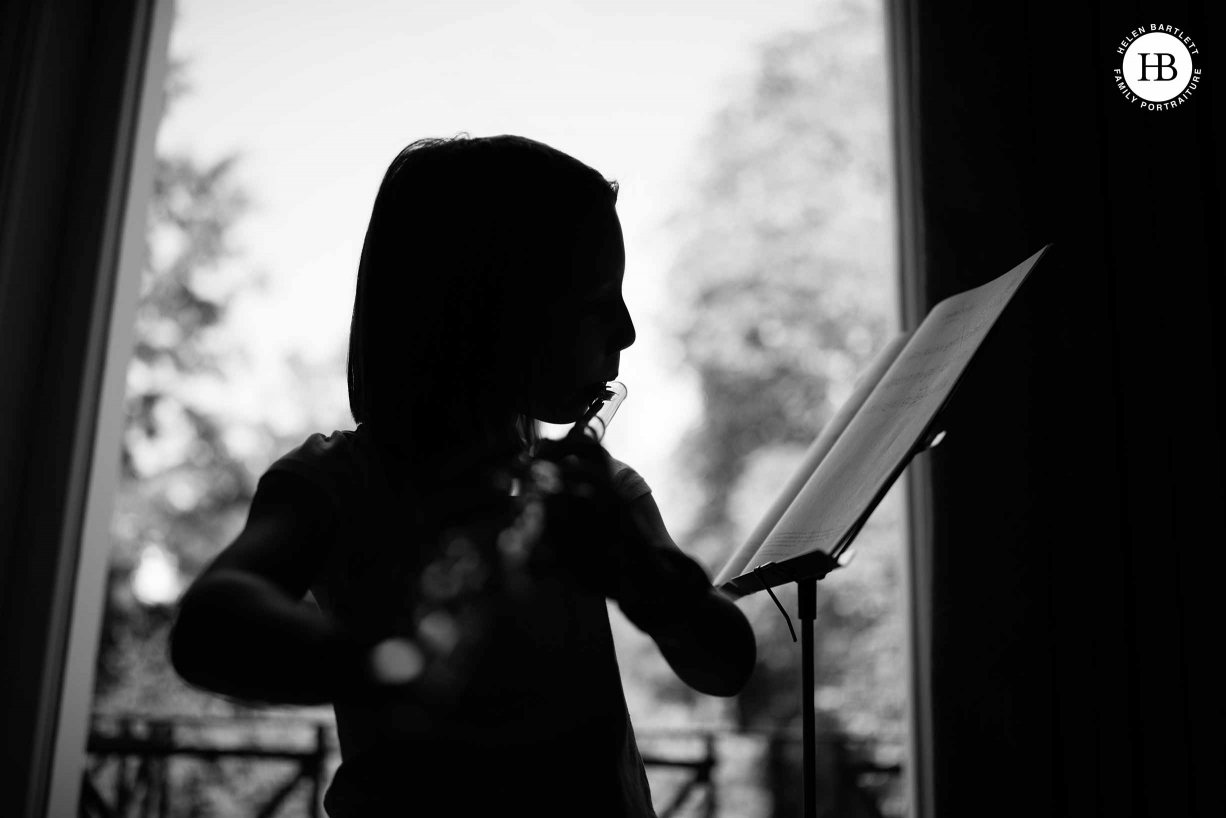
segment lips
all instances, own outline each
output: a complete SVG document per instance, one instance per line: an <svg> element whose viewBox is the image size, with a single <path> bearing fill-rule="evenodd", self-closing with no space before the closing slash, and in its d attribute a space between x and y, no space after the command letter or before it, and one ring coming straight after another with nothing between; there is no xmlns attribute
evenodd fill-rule
<svg viewBox="0 0 1226 818"><path fill-rule="evenodd" d="M602 397L606 389L605 382L598 382L583 388L582 393L586 399L590 401Z"/></svg>

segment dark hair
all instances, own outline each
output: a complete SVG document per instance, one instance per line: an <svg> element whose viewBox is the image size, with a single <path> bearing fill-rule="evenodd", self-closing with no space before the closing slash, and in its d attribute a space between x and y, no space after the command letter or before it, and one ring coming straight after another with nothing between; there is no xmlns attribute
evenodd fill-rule
<svg viewBox="0 0 1226 818"><path fill-rule="evenodd" d="M538 432L535 420L521 413L525 367L542 343L537 306L553 291L568 287L568 239L592 207L615 206L619 185L572 157L540 142L514 135L472 138L463 133L449 139L431 138L412 142L391 162L376 196L358 271L347 362L350 409L353 418L401 454L423 460L438 455L454 435L481 439L501 450L521 450L536 444Z"/></svg>

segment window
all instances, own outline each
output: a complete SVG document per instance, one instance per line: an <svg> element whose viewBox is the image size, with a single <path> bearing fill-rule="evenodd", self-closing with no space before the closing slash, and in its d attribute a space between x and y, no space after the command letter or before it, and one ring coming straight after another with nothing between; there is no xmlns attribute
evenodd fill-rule
<svg viewBox="0 0 1226 818"><path fill-rule="evenodd" d="M569 152L622 184L619 206L629 259L624 290L640 336L621 364L631 394L605 442L649 480L676 540L715 573L788 475L800 452L846 395L856 374L896 328L891 150L884 18L878 3L856 2L819 16L800 2L726 10L624 4L616 19L573 4L379 6L363 16L352 7L302 8L291 25L270 10L235 12L218 3L182 3L171 49L188 89L170 108L158 140L166 213L217 229L234 254L221 252L178 283L202 305L220 302L231 284L237 297L219 329L234 349L260 351L247 365L229 359L220 382L159 369L157 352L181 351L190 336L204 368L208 320L185 328L157 311L156 276L145 276L136 331L151 353L127 368L127 398L157 393L144 420L158 435L127 424L124 451L133 455L112 523L126 560L112 564L113 590L129 589L129 609L156 633L156 611L242 523L244 482L308 433L348 427L343 344L361 240L375 188L388 160L409 140L428 135L522 133ZM816 693L825 731L882 767L884 809L901 815L906 801L888 773L906 747L905 616L901 601L902 502L897 489L861 535L855 567L821 587L827 676ZM734 704L686 697L642 637L614 616L631 711L646 753L652 727L717 723L730 734L763 736L726 751L795 765L795 752L768 739L792 723L798 655L765 595L744 602L760 633L766 682ZM173 268L183 237L152 237L152 265ZM773 787L728 775L720 784L766 805ZM194 512L213 503L211 523Z"/></svg>

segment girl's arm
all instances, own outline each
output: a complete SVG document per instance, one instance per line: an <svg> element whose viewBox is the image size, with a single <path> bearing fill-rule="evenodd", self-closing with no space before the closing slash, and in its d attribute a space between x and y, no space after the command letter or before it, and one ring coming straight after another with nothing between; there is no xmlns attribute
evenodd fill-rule
<svg viewBox="0 0 1226 818"><path fill-rule="evenodd" d="M170 660L180 676L190 683L222 695L263 703L316 704L330 702L359 686L366 646L357 642L334 619L302 601L334 538L335 521L326 497L312 485L273 471L260 480L244 530L200 575L181 599L170 639Z"/></svg>
<svg viewBox="0 0 1226 818"><path fill-rule="evenodd" d="M629 513L646 545L626 545L626 555L637 554L637 558L626 557L621 588L617 595L619 605L630 620L653 637L672 669L689 687L711 696L732 696L740 692L748 681L756 663L756 639L750 623L734 602L711 585L702 568L675 545L667 530L651 493L629 502Z"/></svg>

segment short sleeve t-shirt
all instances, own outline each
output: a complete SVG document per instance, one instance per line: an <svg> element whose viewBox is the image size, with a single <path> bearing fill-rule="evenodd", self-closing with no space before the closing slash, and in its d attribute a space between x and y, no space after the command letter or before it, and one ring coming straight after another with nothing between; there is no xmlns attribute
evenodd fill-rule
<svg viewBox="0 0 1226 818"><path fill-rule="evenodd" d="M338 430L327 436L317 433L310 435L305 442L290 450L270 465L267 471L289 471L317 486L327 495L335 510L341 511L351 502L354 486L365 484L375 477L374 465L367 451L370 445L369 436L365 434L363 424L359 424L357 430ZM622 498L629 501L651 492L651 488L640 474L627 464L611 456L614 487Z"/></svg>
<svg viewBox="0 0 1226 818"><path fill-rule="evenodd" d="M523 809L534 815L577 814L631 818L654 818L648 785L622 690L605 600L597 595L559 590L545 629L508 623L506 633L532 633L539 665L555 669L535 680L547 682L539 693L528 680L518 686L505 667L534 665L509 653L490 660L485 676L500 679L488 716L497 721L509 710L530 725L537 708L543 714L561 709L574 716L574 728L538 740L477 743L451 740L446 725L416 741L381 742L378 727L381 711L359 702L334 703L343 760L323 801L331 818L383 815L472 814ZM370 600L382 598L373 586L391 572L378 565L359 563L353 543L394 535L425 501L416 491L406 491L393 460L383 457L363 423L355 430L312 435L273 463L266 472L289 472L319 488L338 516L337 539L311 591L318 605L359 634L391 615ZM650 487L632 467L613 459L615 489L627 501L651 492Z"/></svg>

